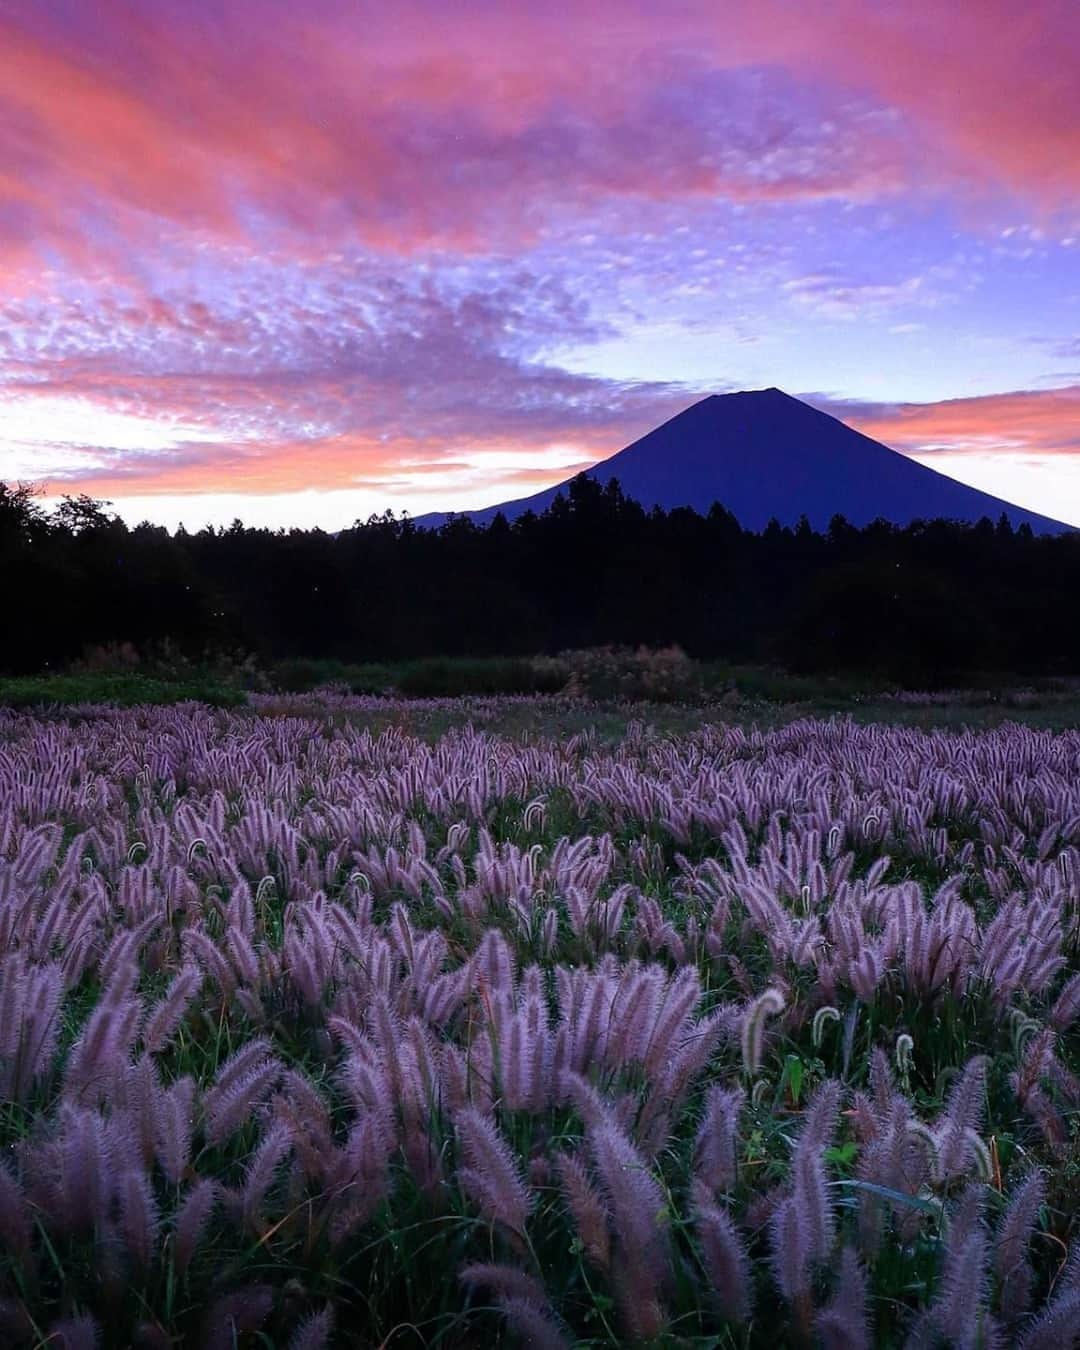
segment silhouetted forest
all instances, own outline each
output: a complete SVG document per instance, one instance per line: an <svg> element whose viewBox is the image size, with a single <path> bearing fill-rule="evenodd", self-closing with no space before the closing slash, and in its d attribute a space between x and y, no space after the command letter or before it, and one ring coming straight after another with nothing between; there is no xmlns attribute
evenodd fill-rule
<svg viewBox="0 0 1080 1350"><path fill-rule="evenodd" d="M824 535L806 525L748 533L718 504L704 516L688 509L646 511L612 484L581 477L545 513L479 527L460 517L434 532L386 514L334 535L318 530L273 531L242 526L172 534L148 523L129 528L100 504L81 496L46 514L28 489L0 484L0 565L4 591L0 667L12 674L60 667L94 645L130 642L143 651L168 640L188 656L239 649L268 661L300 656L358 661L429 656L534 654L602 644L679 644L693 657L776 662L796 671L882 674L917 686L960 681L985 672L1076 674L1080 669L1076 598L1080 591L1080 534L1035 538L1025 526L1014 532L1004 518L971 526L932 520L901 529L884 521L857 530L836 517Z"/></svg>

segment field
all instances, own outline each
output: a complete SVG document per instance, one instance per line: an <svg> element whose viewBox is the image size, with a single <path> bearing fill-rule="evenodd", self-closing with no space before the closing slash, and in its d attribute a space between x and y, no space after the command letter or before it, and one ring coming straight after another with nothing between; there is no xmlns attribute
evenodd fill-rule
<svg viewBox="0 0 1080 1350"><path fill-rule="evenodd" d="M1080 732L1019 724L957 728L971 713L909 698L890 705L898 724L786 714L757 727L736 708L635 713L532 698L410 703L339 694L252 694L249 705L0 710L0 1345L21 1346L530 1346L959 1346L1065 1350L1080 1334Z"/></svg>

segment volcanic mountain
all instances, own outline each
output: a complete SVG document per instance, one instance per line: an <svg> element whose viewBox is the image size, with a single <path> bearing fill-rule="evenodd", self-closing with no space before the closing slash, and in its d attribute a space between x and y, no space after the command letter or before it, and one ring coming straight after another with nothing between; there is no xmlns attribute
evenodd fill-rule
<svg viewBox="0 0 1080 1350"><path fill-rule="evenodd" d="M996 521L1003 512L1014 527L1027 523L1036 533L1058 533L1071 528L957 482L852 429L839 420L775 388L708 396L586 472L602 484L616 477L626 495L647 507L690 506L703 513L716 501L732 513L744 528L759 532L774 516L782 525L794 525L804 513L815 529L824 530L835 513L857 527L881 517L902 526L916 519L944 518L974 523L984 516ZM487 508L459 513L482 525L501 513L511 520L528 511L542 512L566 486L567 481L530 496ZM434 527L449 519L445 513L420 516L416 524Z"/></svg>

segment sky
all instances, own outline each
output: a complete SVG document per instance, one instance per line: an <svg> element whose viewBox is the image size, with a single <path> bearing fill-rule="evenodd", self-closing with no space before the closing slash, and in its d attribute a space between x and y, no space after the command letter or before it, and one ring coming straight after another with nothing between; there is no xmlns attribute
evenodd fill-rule
<svg viewBox="0 0 1080 1350"><path fill-rule="evenodd" d="M705 394L777 385L929 465L1028 508L1080 526L1080 8L1074 0L754 0L590 0L588 5L522 0L0 0L0 478L106 499L129 522L342 527L376 512L462 509L527 495L612 453Z"/></svg>

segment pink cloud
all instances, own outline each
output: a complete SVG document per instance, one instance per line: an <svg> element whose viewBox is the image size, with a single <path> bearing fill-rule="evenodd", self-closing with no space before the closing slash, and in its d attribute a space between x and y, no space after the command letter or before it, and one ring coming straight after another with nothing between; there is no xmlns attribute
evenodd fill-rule
<svg viewBox="0 0 1080 1350"><path fill-rule="evenodd" d="M547 6L475 4L451 11L431 0L357 11L326 2L300 7L249 1L136 7L105 0L92 11L26 5L0 19L0 232L25 244L122 251L125 236L154 234L150 215L226 241L268 235L355 238L392 252L437 244L471 248L530 237L552 217L613 196L650 199L803 200L825 195L860 199L942 181L1006 187L1048 209L1076 203L1080 174L1080 10L1054 0L1021 7L1003 0L961 0L949 6L770 0L751 6L596 3L569 18Z"/></svg>
<svg viewBox="0 0 1080 1350"><path fill-rule="evenodd" d="M904 452L928 457L936 453L983 455L998 450L1028 454L1036 459L1080 453L1080 384L1057 389L1025 390L923 404L875 405L833 405L828 409L870 436Z"/></svg>

